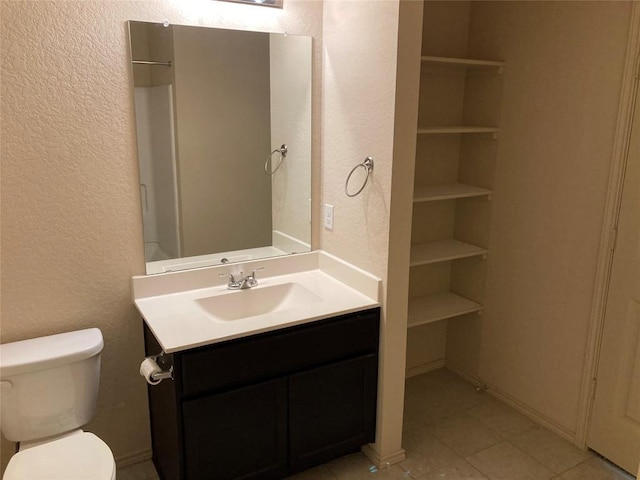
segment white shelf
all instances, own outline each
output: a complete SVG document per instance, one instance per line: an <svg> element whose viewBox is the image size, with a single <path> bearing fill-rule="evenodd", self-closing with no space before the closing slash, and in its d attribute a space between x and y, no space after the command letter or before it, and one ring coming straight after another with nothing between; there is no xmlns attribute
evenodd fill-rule
<svg viewBox="0 0 640 480"><path fill-rule="evenodd" d="M416 266L471 257L485 255L489 250L453 239L443 240L412 245L410 255L410 266Z"/></svg>
<svg viewBox="0 0 640 480"><path fill-rule="evenodd" d="M487 189L463 184L457 183L453 184L437 185L430 186L416 187L414 190L414 203L421 202L435 201L484 196L488 196L492 194L491 190Z"/></svg>
<svg viewBox="0 0 640 480"><path fill-rule="evenodd" d="M422 56L421 58L422 62L436 64L441 64L454 66L465 67L497 68L501 71L505 64L505 62L470 59L446 57L428 56Z"/></svg>
<svg viewBox="0 0 640 480"><path fill-rule="evenodd" d="M495 127L475 126L443 126L441 127L432 127L418 128L417 133L420 134L463 134L486 133L491 133L495 135L499 132L499 128Z"/></svg>
<svg viewBox="0 0 640 480"><path fill-rule="evenodd" d="M465 314L479 311L483 309L482 305L468 299L452 293L446 292L415 298L409 300L408 315L408 328L426 324Z"/></svg>

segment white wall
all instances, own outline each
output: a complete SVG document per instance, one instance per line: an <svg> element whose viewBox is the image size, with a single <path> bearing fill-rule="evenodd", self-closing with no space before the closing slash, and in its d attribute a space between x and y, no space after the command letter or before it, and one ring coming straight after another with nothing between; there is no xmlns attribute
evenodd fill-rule
<svg viewBox="0 0 640 480"><path fill-rule="evenodd" d="M137 372L143 354L142 323L131 302L130 276L145 273L135 139L133 99L125 20L136 20L190 24L314 35L314 168L318 170L320 111L322 3L286 0L284 10L205 0L183 2L160 0L117 2L91 1L48 2L34 1L0 2L2 93L0 132L2 136L1 221L2 235L1 266L2 295L1 324L2 343L92 326L100 327L105 337L98 411L94 421L87 427L107 441L121 465L150 455L146 387ZM4 466L13 452L13 445L3 440L1 455ZM319 194L319 183L314 184L314 193Z"/></svg>
<svg viewBox="0 0 640 480"><path fill-rule="evenodd" d="M412 194L406 188L406 182L412 182L412 171L414 136L403 143L395 138L402 138L402 125L415 125L417 108L416 87L419 53L417 48L399 63L397 59L400 12L407 9L410 14L402 17L407 23L406 34L419 32L420 24L410 20L420 17L421 3L410 2L388 1L358 2L342 0L332 0L324 3L324 55L322 165L322 202L334 205L334 229L321 231L322 248L383 278L383 306L377 435L376 445L367 453L379 463L397 460L402 456L401 446L406 330L406 285L408 274L408 243L410 223L405 206L410 199L396 200L396 194L400 197ZM363 161L368 156L373 156L375 168L367 186L358 197L348 198L344 192L346 178L352 168ZM401 101L396 106L396 76L400 68L405 93L410 97L408 106ZM395 263L389 265L390 253ZM354 183L350 191L360 187ZM407 41L419 46L418 41Z"/></svg>
<svg viewBox="0 0 640 480"><path fill-rule="evenodd" d="M479 327L466 328L462 320L449 328L447 356L465 370L477 375L498 391L546 419L569 438L576 433L588 329L620 91L629 22L631 2L472 2L469 47L471 57L505 60L501 124L492 211L485 308Z"/></svg>

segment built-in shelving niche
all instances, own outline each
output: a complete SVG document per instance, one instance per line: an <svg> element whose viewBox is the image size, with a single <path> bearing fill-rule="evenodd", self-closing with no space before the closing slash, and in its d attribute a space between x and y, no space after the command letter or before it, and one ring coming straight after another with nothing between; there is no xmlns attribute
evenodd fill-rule
<svg viewBox="0 0 640 480"><path fill-rule="evenodd" d="M420 327L467 315L482 313L489 241L489 232L497 142L499 138L499 119L504 63L499 61L426 55L422 57L415 174L408 314L409 344L429 343ZM436 337L446 331L438 327Z"/></svg>
<svg viewBox="0 0 640 480"><path fill-rule="evenodd" d="M411 253L410 258L410 294L408 326L412 327L482 310L482 303L486 265L490 208L489 196L486 192L482 195L472 197L450 198L425 202L414 203Z"/></svg>

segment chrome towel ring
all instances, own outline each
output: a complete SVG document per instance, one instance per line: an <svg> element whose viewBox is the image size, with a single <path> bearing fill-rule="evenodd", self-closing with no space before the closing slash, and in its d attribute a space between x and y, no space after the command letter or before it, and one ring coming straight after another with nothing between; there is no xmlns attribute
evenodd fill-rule
<svg viewBox="0 0 640 480"><path fill-rule="evenodd" d="M271 175L277 171L281 164L284 158L286 158L288 152L288 148L286 144L282 144L281 147L274 150L270 153L265 162L264 167L265 174ZM275 167L273 167L273 155L277 153L281 154L279 160Z"/></svg>
<svg viewBox="0 0 640 480"><path fill-rule="evenodd" d="M374 166L374 162L372 157L368 155L363 162L355 166L351 171L347 177L345 184L345 194L349 197L354 197L361 193L365 187L369 178L369 177L373 170ZM349 193L349 182L352 176L358 168L364 168L366 171L366 176L364 181L361 187L354 193Z"/></svg>

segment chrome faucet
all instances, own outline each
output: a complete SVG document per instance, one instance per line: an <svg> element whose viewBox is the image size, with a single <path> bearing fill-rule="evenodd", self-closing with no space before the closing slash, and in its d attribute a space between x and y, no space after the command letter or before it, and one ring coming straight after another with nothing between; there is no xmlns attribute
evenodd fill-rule
<svg viewBox="0 0 640 480"><path fill-rule="evenodd" d="M246 289L251 288L259 284L255 276L257 271L264 270L265 267L261 267L252 271L251 275L243 276L243 271L238 274L241 278L237 280L234 274L220 273L219 276L228 278L227 288L230 290L235 290Z"/></svg>

